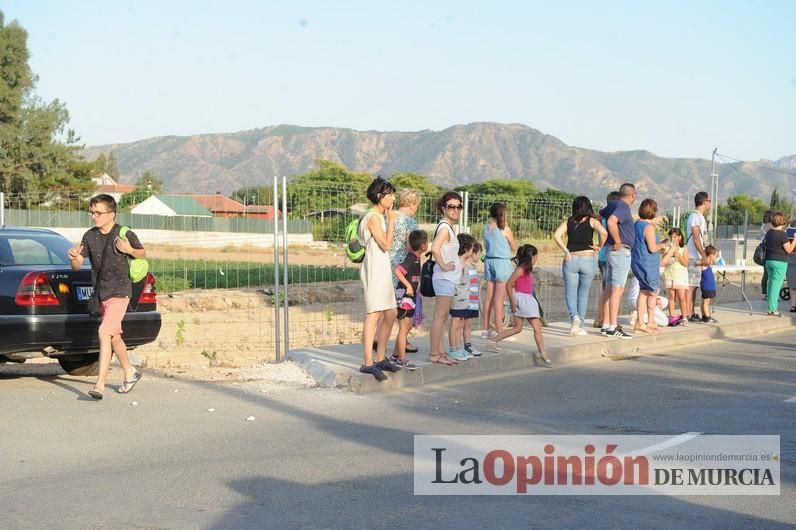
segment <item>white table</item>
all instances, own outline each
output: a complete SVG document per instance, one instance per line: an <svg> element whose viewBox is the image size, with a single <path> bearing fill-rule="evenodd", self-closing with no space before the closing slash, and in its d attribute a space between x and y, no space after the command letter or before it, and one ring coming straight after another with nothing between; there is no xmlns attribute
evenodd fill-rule
<svg viewBox="0 0 796 530"><path fill-rule="evenodd" d="M753 312L752 305L745 292L746 273L751 271L762 272L764 268L756 264L752 263L743 265L724 265L720 266L714 265L713 270L721 277L722 288L713 303L717 303L726 285L734 285L739 287L743 299L746 303L749 309L750 316ZM741 280L740 284L735 283L727 279L727 273L735 273L737 272L741 273Z"/></svg>

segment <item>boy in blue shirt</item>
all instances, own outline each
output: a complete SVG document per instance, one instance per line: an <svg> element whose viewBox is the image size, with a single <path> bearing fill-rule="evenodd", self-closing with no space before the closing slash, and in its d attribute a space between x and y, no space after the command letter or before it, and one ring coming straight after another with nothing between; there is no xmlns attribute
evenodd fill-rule
<svg viewBox="0 0 796 530"><path fill-rule="evenodd" d="M706 257L698 262L702 266L701 273L700 287L702 295L702 314L701 321L704 323L719 323L716 319L712 317L710 309L710 303L711 299L716 297L716 286L714 272L711 266L715 263L717 256L717 249L712 245L707 245L704 249Z"/></svg>

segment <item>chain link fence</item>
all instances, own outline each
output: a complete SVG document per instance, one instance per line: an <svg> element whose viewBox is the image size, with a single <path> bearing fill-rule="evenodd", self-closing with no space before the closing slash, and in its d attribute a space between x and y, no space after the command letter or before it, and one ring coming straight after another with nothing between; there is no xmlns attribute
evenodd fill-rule
<svg viewBox="0 0 796 530"><path fill-rule="evenodd" d="M179 365L186 357L217 365L232 365L247 360L272 360L279 341L275 303L283 304L287 295L289 348L359 342L364 314L363 295L357 266L346 260L344 250L346 226L370 207L364 185L287 185L278 203L267 186L247 193L227 212L219 206L182 214L150 211L142 215L121 207L117 220L136 231L147 248L150 269L156 277L160 306L164 314L164 327L156 348L149 355L161 355ZM488 196L463 193L465 207L457 231L473 234L479 241L493 201L507 204L509 223L519 244L532 243L540 250L540 259L535 272L537 295L549 321L567 320L559 250L552 241L552 232L572 211L570 198ZM42 194L4 195L5 224L52 228L76 242L91 225L87 194L65 191ZM713 238L728 265L752 259L748 243L758 239L741 215L721 217ZM435 205L438 196L423 196L416 217L421 227L431 233L439 218ZM681 226L691 210L677 207L662 213L658 231L664 235L671 226ZM591 286L589 316L595 316L600 293L599 273ZM169 194L162 203L184 206L193 196ZM282 267L287 247L287 291ZM429 317L416 334L425 334L430 323ZM433 312L433 299L425 307L426 316ZM274 281L278 270L280 286Z"/></svg>

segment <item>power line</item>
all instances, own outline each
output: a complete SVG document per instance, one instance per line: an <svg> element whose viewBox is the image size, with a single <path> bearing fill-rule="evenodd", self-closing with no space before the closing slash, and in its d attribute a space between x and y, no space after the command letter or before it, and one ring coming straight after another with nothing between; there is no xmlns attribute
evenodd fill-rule
<svg viewBox="0 0 796 530"><path fill-rule="evenodd" d="M791 176L796 177L796 173L781 169L768 166L761 165L756 163L742 160L719 153L717 153L717 156L729 161L738 162L744 164L748 164L760 169L766 170L779 173L784 174Z"/></svg>

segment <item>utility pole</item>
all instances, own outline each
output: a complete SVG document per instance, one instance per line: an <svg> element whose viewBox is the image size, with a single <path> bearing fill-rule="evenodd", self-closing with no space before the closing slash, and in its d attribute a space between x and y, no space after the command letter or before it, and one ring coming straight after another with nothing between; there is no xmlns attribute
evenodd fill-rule
<svg viewBox="0 0 796 530"><path fill-rule="evenodd" d="M712 151L711 170L711 189L710 193L711 203L711 234L710 241L715 244L716 237L718 197L719 181L719 176L716 172L715 167L715 157L717 153L717 147Z"/></svg>

